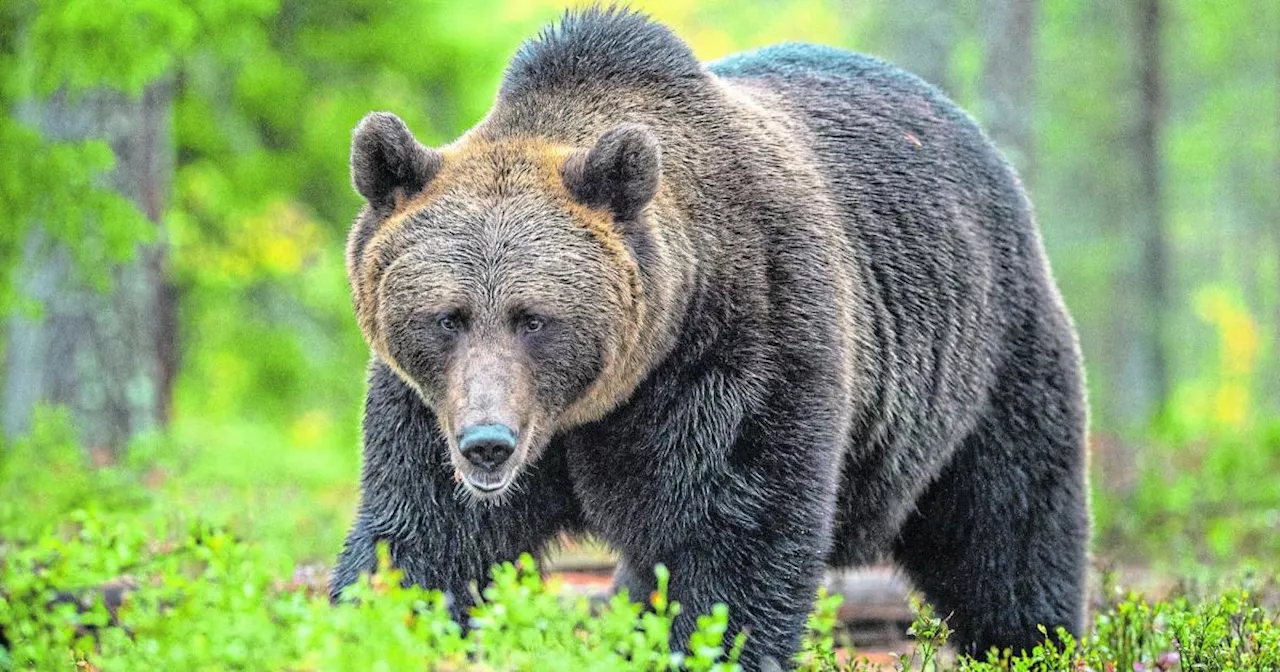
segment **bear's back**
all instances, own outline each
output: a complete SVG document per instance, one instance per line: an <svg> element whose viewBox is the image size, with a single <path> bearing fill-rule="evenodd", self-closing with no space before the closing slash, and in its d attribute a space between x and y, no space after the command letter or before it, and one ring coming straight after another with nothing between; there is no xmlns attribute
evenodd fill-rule
<svg viewBox="0 0 1280 672"><path fill-rule="evenodd" d="M781 43L731 55L706 65L716 75L727 78L778 75L793 75L819 74L834 77L863 78L868 76L897 78L911 86L924 87L930 86L918 78L886 62L871 56L826 45L793 42Z"/></svg>
<svg viewBox="0 0 1280 672"><path fill-rule="evenodd" d="M825 104L832 98L843 98L868 109L876 103L911 102L915 107L926 106L930 113L972 131L978 131L973 120L934 86L905 70L872 56L824 45L805 43L782 43L728 56L707 64L708 70L722 79L763 81L802 105L806 102ZM894 111L899 115L911 111L899 108Z"/></svg>
<svg viewBox="0 0 1280 672"><path fill-rule="evenodd" d="M828 196L835 205L874 309L862 309L861 315L879 314L881 355L897 362L885 382L883 411L891 417L878 417L872 425L896 424L900 438L911 444L947 444L970 427L1005 355L1003 342L1011 319L1032 304L1057 309L1030 206L1013 171L973 119L929 83L875 58L829 47L804 44L783 44L729 57L707 65L710 72L763 107L792 119L801 132L790 140L816 162ZM895 400L928 399L926 405L902 403L913 411L894 414Z"/></svg>
<svg viewBox="0 0 1280 672"><path fill-rule="evenodd" d="M974 225L977 238L1026 238L1034 226L1016 175L975 121L934 86L899 68L873 57L823 45L787 43L745 52L708 64L709 71L729 84L771 93L763 102L799 122L810 134L802 140L820 163L834 196L851 207L851 218L874 226L949 223L959 226ZM928 237L939 231L919 231ZM896 234L911 233L898 228Z"/></svg>
<svg viewBox="0 0 1280 672"><path fill-rule="evenodd" d="M1030 207L1015 173L974 120L935 87L897 67L872 57L827 46L789 43L742 53L708 64L709 72L798 123L805 137L794 138L816 161L833 201L840 206L852 244L887 273L926 274L922 281L905 285L936 288L960 267L968 269L960 283L970 285L965 293L983 294L993 275L1033 276L1042 254ZM986 296L966 297L984 304Z"/></svg>

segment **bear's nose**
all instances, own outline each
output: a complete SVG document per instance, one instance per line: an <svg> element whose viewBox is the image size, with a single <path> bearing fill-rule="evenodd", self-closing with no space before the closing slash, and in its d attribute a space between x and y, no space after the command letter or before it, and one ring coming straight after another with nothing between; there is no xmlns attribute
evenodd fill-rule
<svg viewBox="0 0 1280 672"><path fill-rule="evenodd" d="M513 452L516 445L515 434L509 427L499 424L484 424L470 426L462 431L459 441L460 452L474 466L490 471L504 463Z"/></svg>

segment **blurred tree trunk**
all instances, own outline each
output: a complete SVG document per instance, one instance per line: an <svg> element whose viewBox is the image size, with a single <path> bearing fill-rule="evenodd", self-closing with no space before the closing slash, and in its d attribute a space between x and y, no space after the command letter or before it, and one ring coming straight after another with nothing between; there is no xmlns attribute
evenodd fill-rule
<svg viewBox="0 0 1280 672"><path fill-rule="evenodd" d="M1170 300L1170 277L1168 240L1164 215L1162 142L1165 122L1165 101L1161 30L1162 26L1161 0L1137 0L1137 74L1140 96L1135 151L1139 181L1136 230L1140 257L1135 269L1138 277L1129 279L1137 293L1134 317L1138 330L1137 344L1141 378L1140 419L1148 420L1161 411L1170 391L1166 338L1166 318Z"/></svg>
<svg viewBox="0 0 1280 672"><path fill-rule="evenodd" d="M981 82L984 125L992 138L1018 170L1024 182L1030 186L1034 175L1034 117L1036 42L1039 8L1039 0L982 0L982 33L985 52Z"/></svg>
<svg viewBox="0 0 1280 672"><path fill-rule="evenodd" d="M156 243L140 246L131 262L110 269L111 284L107 292L85 284L67 250L49 240L38 227L25 245L23 264L14 280L18 290L41 303L40 316L16 316L9 320L0 415L0 429L9 436L27 431L35 405L46 403L68 407L86 448L118 452L136 433L160 426L167 421L176 360L176 294L167 280L165 247L161 236ZM73 98L60 93L23 111L48 139L61 141L106 140L115 152L116 164L109 178L111 186L132 200L158 226L168 197L174 164L171 119L172 86L157 83L135 98L116 91L90 91Z"/></svg>

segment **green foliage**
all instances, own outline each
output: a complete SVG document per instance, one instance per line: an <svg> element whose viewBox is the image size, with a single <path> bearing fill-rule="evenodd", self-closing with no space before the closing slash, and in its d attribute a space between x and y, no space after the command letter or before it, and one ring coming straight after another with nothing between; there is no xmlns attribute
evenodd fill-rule
<svg viewBox="0 0 1280 672"><path fill-rule="evenodd" d="M744 637L726 647L727 611L721 607L700 619L688 653L670 651L666 639L678 606L665 601L665 576L647 611L620 595L594 610L585 598L567 602L537 574L530 557L498 567L480 605L472 610L467 633L450 618L447 600L441 593L401 587L398 573L387 565L352 588L351 600L336 605L304 584L279 580L284 567L257 545L237 540L230 531L190 519L98 515L78 510L37 543L18 549L7 547L0 559L0 629L13 644L0 657L0 669L65 669L79 661L103 669L291 669L295 670L450 669L732 670ZM895 669L994 671L1273 669L1280 664L1280 621L1244 587L1211 599L1150 602L1132 593L1099 614L1091 632L1079 641L1062 630L1023 656L993 651L981 660L944 653L949 630L945 621L917 602L918 616L909 633L918 640L915 650L899 659ZM821 600L798 663L803 669L869 671L866 662L839 663L831 642L831 599ZM91 587L122 575L132 576L136 587L118 611L119 625ZM70 588L80 599L58 603L55 597Z"/></svg>
<svg viewBox="0 0 1280 672"><path fill-rule="evenodd" d="M86 466L83 451L77 443L74 430L65 412L57 409L41 409L36 412L31 433L8 445L0 444L0 543L30 543L67 513L78 510L93 512L119 512L140 508L150 500L132 469L119 466L90 469Z"/></svg>
<svg viewBox="0 0 1280 672"><path fill-rule="evenodd" d="M64 86L76 91L105 86L137 95L148 84L167 76L200 45L203 50L227 37L226 28L236 29L274 11L277 5L276 0L202 0L198 2L175 2L163 0L62 0L58 2L24 4L29 12L25 38L34 67L35 92L46 94Z"/></svg>
<svg viewBox="0 0 1280 672"><path fill-rule="evenodd" d="M840 594L830 595L824 587L820 587L813 611L807 622L807 634L797 658L798 665L811 668L826 669L837 666L836 640L835 633L839 607L843 599Z"/></svg>
<svg viewBox="0 0 1280 672"><path fill-rule="evenodd" d="M163 507L139 484L139 465L97 468L88 466L62 413L41 412L31 436L0 451L0 632L11 646L0 650L0 669L65 669L80 661L104 669L291 669L295 670L438 669L498 669L689 670L712 672L732 670L743 640L728 632L728 613L722 606L699 618L688 653L669 650L668 635L680 607L667 599L668 572L658 567L658 588L646 609L621 595L596 608L585 598L567 601L542 579L530 557L498 567L478 606L472 609L467 632L451 620L444 595L403 586L383 547L380 571L352 588L347 601L331 606L323 585L295 569L286 547L244 539L235 528L209 521L205 516ZM123 578L134 587L113 619L97 587Z"/></svg>
<svg viewBox="0 0 1280 672"><path fill-rule="evenodd" d="M1248 432L1221 435L1212 440L1171 435L1166 441L1153 440L1137 460L1136 469L1125 477L1131 481L1125 489L1108 489L1102 477L1093 501L1099 538L1111 557L1131 561L1143 557L1148 562L1175 566L1189 563L1232 564L1251 558L1263 561L1280 556L1280 537L1275 532L1280 523L1280 483L1273 477L1280 469L1280 422Z"/></svg>
<svg viewBox="0 0 1280 672"><path fill-rule="evenodd" d="M939 655L952 632L945 620L935 615L932 607L914 595L911 599L911 608L916 617L906 633L917 641L917 645L910 655L899 659L899 667L908 670L918 667L923 670L937 669Z"/></svg>
<svg viewBox="0 0 1280 672"><path fill-rule="evenodd" d="M910 631L918 643L912 655L902 657L896 667L900 670L956 669L967 672L1048 672L1084 670L1184 671L1197 670L1267 670L1280 668L1280 618L1274 610L1264 607L1255 588L1275 599L1276 583L1245 577L1242 586L1228 589L1223 594L1197 599L1185 596L1155 603L1131 592L1099 612L1089 633L1078 640L1061 628L1051 636L1043 627L1044 643L1018 656L1008 651L992 651L980 659L961 655L950 665L939 662L939 655L951 634L948 626L925 605L913 603L917 616Z"/></svg>
<svg viewBox="0 0 1280 672"><path fill-rule="evenodd" d="M382 570L352 587L348 601L335 605L311 587L280 581L284 566L258 545L239 541L230 531L187 518L101 516L79 510L37 543L0 555L0 629L13 643L7 655L12 668L60 669L78 660L102 669L286 669L298 670L493 669L691 670L713 672L735 669L736 650L725 646L728 612L722 608L700 618L688 654L669 650L668 633L679 606L667 602L664 578L649 611L619 595L595 611L585 598L569 602L557 596L538 574L530 557L498 567L481 603L471 611L468 632L451 620L447 600L441 593L401 587L399 573L390 567L384 550ZM118 612L118 626L92 587L125 574L137 585ZM81 596L80 601L55 604L55 596L69 589Z"/></svg>
<svg viewBox="0 0 1280 672"><path fill-rule="evenodd" d="M55 2L13 1L0 8L0 113L0 154L6 158L0 166L0 206L10 224L0 230L0 316L23 304L8 271L16 267L32 229L37 226L48 236L44 243L56 243L70 251L85 279L100 287L106 287L111 266L131 257L136 246L155 238L155 228L134 204L107 186L104 179L115 163L111 148L101 141L70 141L46 138L37 130L42 99L56 94L73 103L97 90L114 90L137 96L145 86L165 78L197 53L224 52L249 25L276 8L274 0L219 0L208 2L62 0Z"/></svg>

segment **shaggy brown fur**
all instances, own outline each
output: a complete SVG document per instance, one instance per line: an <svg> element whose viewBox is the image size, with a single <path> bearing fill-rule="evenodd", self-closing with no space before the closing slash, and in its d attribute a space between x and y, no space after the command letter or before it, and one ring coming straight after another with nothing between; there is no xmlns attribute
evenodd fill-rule
<svg viewBox="0 0 1280 672"><path fill-rule="evenodd" d="M352 230L346 255L358 321L374 352L366 412L362 503L334 577L334 594L375 565L374 545L385 539L408 581L451 592L459 610L493 563L540 549L560 532L591 532L623 557L617 583L639 598L653 589L653 564L670 567L672 596L686 606L672 633L678 647L713 602L729 603L732 626L752 631L743 659L750 668L794 653L822 570L892 557L950 620L964 648L1030 647L1040 639L1036 625L1080 627L1087 533L1082 372L1072 326L1052 280L1027 200L1016 178L972 120L925 83L873 59L821 47L787 44L704 66L665 28L629 11L576 12L519 51L488 117L451 146L427 150L392 114L370 114L354 133L352 179L368 203ZM496 467L469 458L463 435L513 442Z"/></svg>

